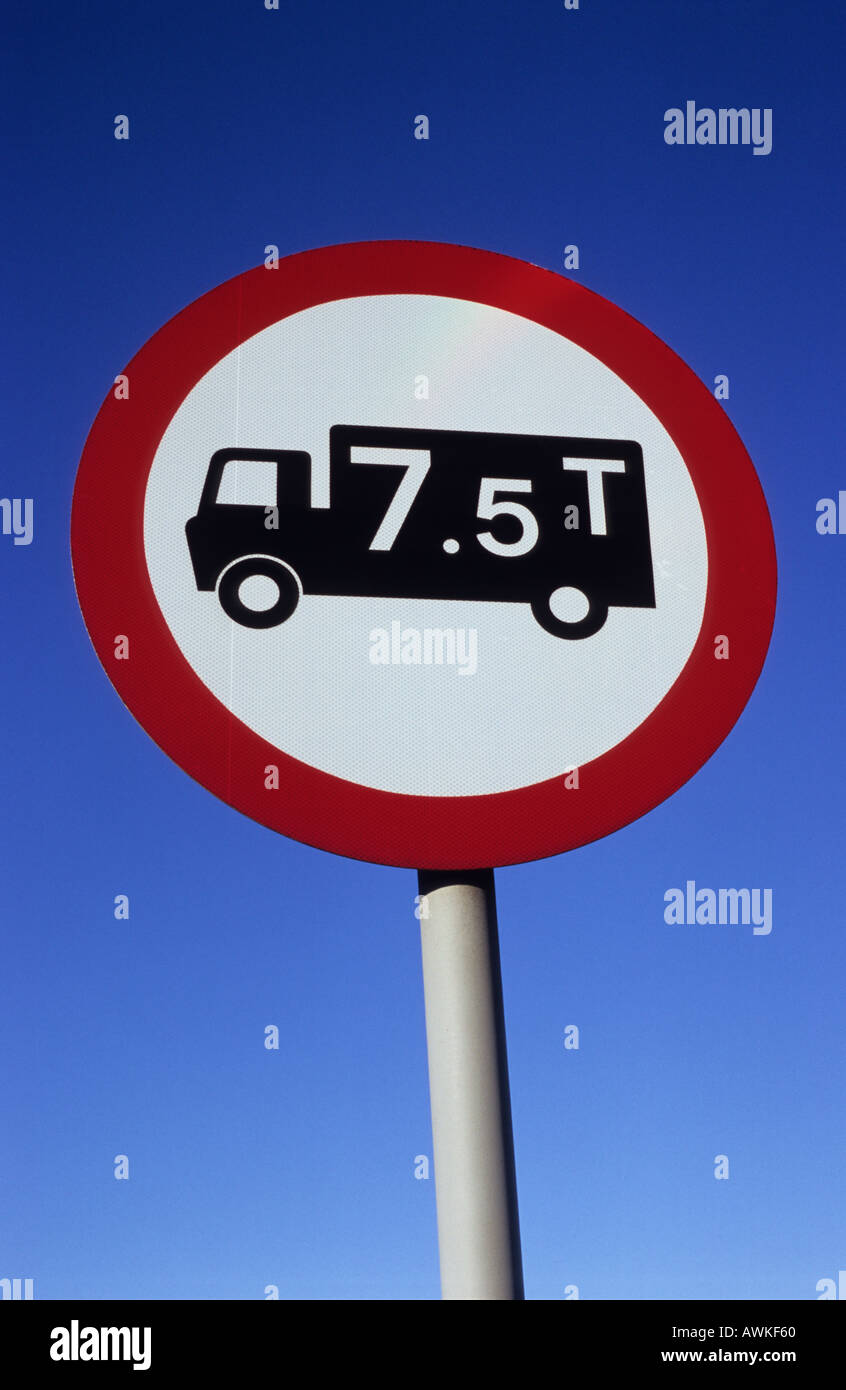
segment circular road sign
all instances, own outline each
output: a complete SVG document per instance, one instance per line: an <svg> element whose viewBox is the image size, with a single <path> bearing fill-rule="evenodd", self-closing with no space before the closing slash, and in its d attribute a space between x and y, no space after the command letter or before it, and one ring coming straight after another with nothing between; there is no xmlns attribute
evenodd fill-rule
<svg viewBox="0 0 846 1390"><path fill-rule="evenodd" d="M116 379L86 442L75 488L71 534L76 589L93 646L123 701L159 746L204 787L252 819L310 845L359 859L415 868L475 868L533 860L580 846L622 827L666 799L700 768L736 722L762 669L775 613L776 562L769 514L753 465L721 406L676 354L622 309L555 273L503 255L449 244L391 241L340 245L298 254L237 276L189 305L156 333Z"/></svg>

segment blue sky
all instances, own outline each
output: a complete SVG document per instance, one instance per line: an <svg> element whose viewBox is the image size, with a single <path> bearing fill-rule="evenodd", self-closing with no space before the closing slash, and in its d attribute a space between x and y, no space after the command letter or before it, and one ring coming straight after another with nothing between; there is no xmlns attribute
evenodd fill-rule
<svg viewBox="0 0 846 1390"><path fill-rule="evenodd" d="M779 603L768 663L739 724L697 776L654 812L611 837L560 857L496 873L527 1298L559 1300L574 1283L584 1299L814 1299L816 1282L846 1267L843 1011L842 616L846 538L816 534L816 502L846 487L841 437L842 161L836 7L585 1L576 13L556 3L346 7L333 3L267 12L259 2L71 8L50 1L9 19L3 77L6 438L0 492L35 499L32 545L0 536L4 640L2 1094L0 1277L34 1277L36 1298L260 1299L270 1283L287 1299L435 1299L439 1294L433 1181L414 1180L414 1156L432 1153L414 872L355 863L283 839L216 800L165 757L122 705L94 655L75 599L67 537L73 482L86 435L114 376L162 323L210 288L260 262L269 242L284 255L332 243L392 237L462 243L563 270L563 246L580 245L579 280L647 324L706 381L729 374L728 413L755 463L771 511L779 559ZM687 881L773 889L773 931L665 925L663 894ZM772 107L774 149L666 146L662 113L691 99L701 106ZM113 140L115 114L130 115L131 141ZM430 141L411 138L417 113L430 115ZM114 1155L130 1156L130 1181L114 1180ZM730 1180L714 1181L714 1155L729 1155ZM113 919L117 893L130 895L130 920ZM564 1028L579 1024L580 1051L564 1050ZM263 1049L264 1027L279 1025L279 1052Z"/></svg>

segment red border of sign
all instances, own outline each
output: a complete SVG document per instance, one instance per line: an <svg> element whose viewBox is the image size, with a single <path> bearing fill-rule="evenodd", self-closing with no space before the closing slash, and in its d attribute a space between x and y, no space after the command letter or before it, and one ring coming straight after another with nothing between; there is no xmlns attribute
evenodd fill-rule
<svg viewBox="0 0 846 1390"><path fill-rule="evenodd" d="M338 245L283 258L276 270L259 267L231 279L189 305L156 333L124 369L131 385L128 401L108 394L86 441L74 492L70 542L78 597L93 645L112 682L131 712L162 749L203 786L247 816L277 831L324 850L367 861L416 868L476 868L530 861L578 847L617 830L658 805L692 776L720 745L742 712L764 664L775 614L776 558L769 513L754 467L723 409L689 368L650 331L615 305L558 274L501 254L440 242L386 241ZM362 295L412 293L456 297L515 312L568 337L607 364L635 390L672 436L694 481L706 528L709 574L703 625L686 665L660 704L621 744L579 769L579 789L565 789L563 775L519 790L479 796L421 797L370 789L320 771L280 751L244 725L205 687L181 653L160 611L148 576L143 541L143 512L147 479L158 443L184 397L215 363L245 340L281 318L324 302ZM714 659L714 638L722 633L730 639L730 659ZM130 660L115 660L117 634L130 638ZM265 789L265 767L279 765L280 789Z"/></svg>

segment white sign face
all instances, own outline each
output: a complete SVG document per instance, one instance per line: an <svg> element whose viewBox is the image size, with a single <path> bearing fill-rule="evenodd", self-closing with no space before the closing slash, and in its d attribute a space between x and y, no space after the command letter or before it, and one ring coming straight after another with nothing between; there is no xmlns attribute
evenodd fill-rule
<svg viewBox="0 0 846 1390"><path fill-rule="evenodd" d="M673 794L721 744L749 698L767 652L775 605L775 553L767 508L753 466L719 403L673 352L622 310L569 280L506 256L438 243L380 242L322 248L247 272L204 295L161 328L118 377L132 389L107 397L86 443L74 497L72 545L77 592L95 649L130 710L161 747L204 787L258 822L310 845L378 863L428 869L492 867L556 854L610 834Z"/></svg>
<svg viewBox="0 0 846 1390"><path fill-rule="evenodd" d="M666 429L630 386L597 358L562 335L512 312L446 296L397 294L353 297L319 305L274 322L218 361L189 392L161 439L149 474L144 509L144 548L152 588L173 638L200 679L225 707L268 743L316 769L373 789L433 797L482 795L531 786L593 761L630 735L663 699L688 661L702 625L708 574L706 531L690 473ZM292 615L272 627L248 627L228 616L214 592L199 591L185 534L186 521L197 514L212 458L220 450L305 452L311 459L310 502L319 545L319 523L334 507L329 455L330 429L337 425L607 441L636 441L642 451L655 606L611 606L600 630L584 638L566 639L541 628L528 603L478 598L309 593L307 583ZM352 452L350 469L363 485L370 474L383 474L388 508L374 514L362 548L389 554L416 525L439 528L422 560L442 572L434 587L448 590L454 561L476 562L482 579L494 544L504 583L533 549L565 553L579 534L609 548L608 480L625 469L624 460L560 457L562 495L539 506L534 462L522 451L475 469L471 515L455 515L452 478L438 479L435 512L419 523L413 514L434 482L431 448L382 448L367 464ZM227 463L214 505L219 513L240 503L262 516L276 503L276 462L247 456ZM277 588L268 576L252 575L239 587L242 604L259 612L276 600ZM580 618L586 603L562 567L557 602L562 617ZM286 527L282 497L278 531L265 530L276 541ZM450 457L448 468L463 469L464 459Z"/></svg>

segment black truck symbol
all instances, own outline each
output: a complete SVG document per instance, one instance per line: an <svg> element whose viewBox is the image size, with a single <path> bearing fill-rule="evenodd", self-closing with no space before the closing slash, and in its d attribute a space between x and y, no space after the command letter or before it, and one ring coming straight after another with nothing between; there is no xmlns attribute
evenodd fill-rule
<svg viewBox="0 0 846 1390"><path fill-rule="evenodd" d="M444 430L336 425L330 429L329 507L312 505L310 454L301 451L246 448L219 449L211 458L197 514L186 523L186 535L198 590L216 593L226 614L241 625L263 629L284 622L294 612L301 594L525 602L542 628L559 638L582 639L599 632L611 607L656 607L642 450L634 441ZM225 470L244 461L267 468L265 503L219 501ZM248 606L241 589L255 575L273 581L270 606Z"/></svg>

